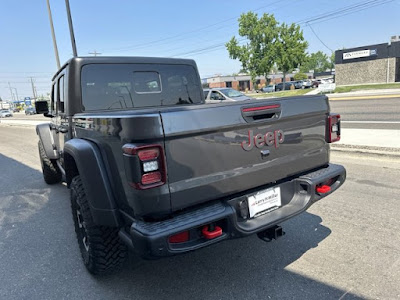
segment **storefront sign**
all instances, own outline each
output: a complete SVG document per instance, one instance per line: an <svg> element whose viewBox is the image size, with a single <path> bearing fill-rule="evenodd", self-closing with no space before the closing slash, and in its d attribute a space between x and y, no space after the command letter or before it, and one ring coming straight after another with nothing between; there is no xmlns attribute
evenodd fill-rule
<svg viewBox="0 0 400 300"><path fill-rule="evenodd" d="M377 54L377 50L375 49L371 49L373 50L367 49L369 50L363 50L351 52L343 53L343 60L345 60L359 58L372 56L376 56Z"/></svg>

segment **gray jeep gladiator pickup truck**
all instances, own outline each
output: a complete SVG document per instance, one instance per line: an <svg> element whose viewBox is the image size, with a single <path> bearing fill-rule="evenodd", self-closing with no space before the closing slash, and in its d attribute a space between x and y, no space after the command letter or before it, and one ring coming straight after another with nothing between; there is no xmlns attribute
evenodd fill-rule
<svg viewBox="0 0 400 300"><path fill-rule="evenodd" d="M120 265L130 248L144 258L164 257L191 251L229 239L256 234L265 241L283 235L282 229L278 224L304 211L314 203L338 189L345 180L346 172L343 166L329 163L330 143L340 139L340 115L331 114L326 96L310 96L213 104L206 105L195 61L181 59L131 57L76 57L69 60L54 76L50 103L36 102L36 111L52 118L51 122L38 125L39 149L44 179L49 184L65 181L70 191L72 211L78 242L85 266L93 274L105 273Z"/></svg>

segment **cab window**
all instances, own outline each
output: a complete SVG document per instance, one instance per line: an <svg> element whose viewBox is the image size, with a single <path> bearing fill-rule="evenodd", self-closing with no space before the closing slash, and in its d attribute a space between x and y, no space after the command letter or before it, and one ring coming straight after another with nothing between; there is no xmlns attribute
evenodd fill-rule
<svg viewBox="0 0 400 300"><path fill-rule="evenodd" d="M65 97L64 90L64 75L60 77L58 81L57 100L57 112L62 113L66 112L65 111L64 102Z"/></svg>
<svg viewBox="0 0 400 300"><path fill-rule="evenodd" d="M53 113L55 109L55 88L56 84L54 83L52 86L51 94L50 99L50 112Z"/></svg>

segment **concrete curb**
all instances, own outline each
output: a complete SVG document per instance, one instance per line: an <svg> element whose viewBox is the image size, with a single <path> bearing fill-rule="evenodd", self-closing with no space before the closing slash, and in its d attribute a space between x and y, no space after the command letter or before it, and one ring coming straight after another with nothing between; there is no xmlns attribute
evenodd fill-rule
<svg viewBox="0 0 400 300"><path fill-rule="evenodd" d="M400 158L400 148L378 147L351 145L342 144L340 145L331 145L331 151L336 152L341 152L355 154L361 154L373 156L377 156L382 157L382 156L396 158Z"/></svg>
<svg viewBox="0 0 400 300"><path fill-rule="evenodd" d="M379 94L381 95L376 95L355 96L338 96L332 97L332 95L327 95L329 100L331 101L350 100L359 100L378 99L383 99L396 98L400 98L400 94L395 94L385 95Z"/></svg>

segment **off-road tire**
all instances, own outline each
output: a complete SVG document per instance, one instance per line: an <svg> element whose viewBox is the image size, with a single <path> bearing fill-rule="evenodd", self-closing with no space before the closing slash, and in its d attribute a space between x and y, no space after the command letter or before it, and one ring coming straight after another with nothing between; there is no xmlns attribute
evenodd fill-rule
<svg viewBox="0 0 400 300"><path fill-rule="evenodd" d="M44 181L48 184L52 184L59 183L62 179L62 175L61 171L57 165L56 160L52 160L47 157L42 143L39 139L38 145L39 153Z"/></svg>
<svg viewBox="0 0 400 300"><path fill-rule="evenodd" d="M76 234L83 261L85 266L90 273L97 275L107 274L118 269L126 258L127 254L126 246L122 243L118 235L119 228L100 226L94 224L85 192L80 176L75 176L71 183L71 205Z"/></svg>

